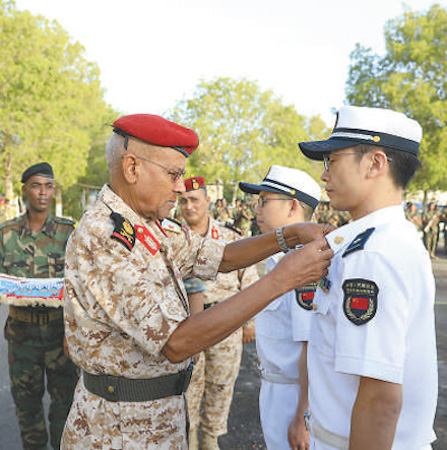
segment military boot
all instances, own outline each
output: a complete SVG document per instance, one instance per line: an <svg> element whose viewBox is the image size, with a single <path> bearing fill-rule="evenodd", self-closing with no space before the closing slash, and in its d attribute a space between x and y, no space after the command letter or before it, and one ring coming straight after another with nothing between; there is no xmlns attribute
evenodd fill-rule
<svg viewBox="0 0 447 450"><path fill-rule="evenodd" d="M202 437L202 441L201 450L219 450L218 439L218 437L216 436L211 435L205 432L203 432Z"/></svg>
<svg viewBox="0 0 447 450"><path fill-rule="evenodd" d="M199 449L198 434L198 429L196 428L192 428L190 429L189 446L189 450L197 450Z"/></svg>

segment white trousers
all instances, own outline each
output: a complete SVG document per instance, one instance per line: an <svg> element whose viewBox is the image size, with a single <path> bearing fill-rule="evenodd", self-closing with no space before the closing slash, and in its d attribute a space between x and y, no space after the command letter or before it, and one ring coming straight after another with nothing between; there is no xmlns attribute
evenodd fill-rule
<svg viewBox="0 0 447 450"><path fill-rule="evenodd" d="M299 384L280 384L262 380L259 398L259 403L261 424L266 445L268 450L290 450L290 446L288 442L288 428L295 414L299 398Z"/></svg>

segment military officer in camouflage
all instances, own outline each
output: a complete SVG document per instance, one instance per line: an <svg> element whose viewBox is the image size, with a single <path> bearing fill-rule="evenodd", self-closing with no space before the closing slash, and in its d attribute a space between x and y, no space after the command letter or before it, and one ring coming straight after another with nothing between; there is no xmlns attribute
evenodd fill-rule
<svg viewBox="0 0 447 450"><path fill-rule="evenodd" d="M233 395L234 385L239 372L242 350L243 328L239 329L219 343L203 351L195 365L194 372L187 394L188 406L191 428L190 450L198 449L197 432L200 424L202 432L202 450L211 450L218 449L218 437L227 433L227 422ZM185 180L185 193L181 194L179 201L183 217L187 227L205 237L226 242L232 242L242 238L241 231L230 225L222 223L212 218L209 212L210 198L207 194L205 181L203 177L194 177ZM219 274L215 280L202 282L204 286L204 309L207 309L235 294L256 281L258 277L255 266L250 267L224 274ZM190 278L185 285L190 299L198 294L197 283L192 283Z"/></svg>
<svg viewBox="0 0 447 450"><path fill-rule="evenodd" d="M58 450L63 429L70 407L77 378L76 366L65 356L63 348L64 329L62 308L57 308L50 306L32 306L21 299L10 301L9 316L7 320L4 333L8 344L8 356L12 396L14 400L24 449L38 450L47 448L48 437L42 401L45 389L45 380L51 400L49 415L50 442L53 447ZM27 205L27 210L22 216L5 222L0 225L0 271L10 275L29 278L62 278L64 274L64 259L66 243L74 225L70 220L53 216L50 212L51 205L55 192L53 169L48 163L39 163L28 168L22 175L22 193Z"/></svg>

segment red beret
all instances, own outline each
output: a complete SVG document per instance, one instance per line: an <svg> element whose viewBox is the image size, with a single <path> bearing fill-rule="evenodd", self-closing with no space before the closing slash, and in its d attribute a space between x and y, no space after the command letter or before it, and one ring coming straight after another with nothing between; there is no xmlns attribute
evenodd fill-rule
<svg viewBox="0 0 447 450"><path fill-rule="evenodd" d="M205 179L202 177L193 177L184 181L186 192L188 192L193 190L197 190L205 186Z"/></svg>
<svg viewBox="0 0 447 450"><path fill-rule="evenodd" d="M197 134L192 130L165 119L157 115L143 114L135 114L122 117L113 122L114 132L123 136L132 136L153 145L169 147L179 151L187 157L196 149L199 143Z"/></svg>

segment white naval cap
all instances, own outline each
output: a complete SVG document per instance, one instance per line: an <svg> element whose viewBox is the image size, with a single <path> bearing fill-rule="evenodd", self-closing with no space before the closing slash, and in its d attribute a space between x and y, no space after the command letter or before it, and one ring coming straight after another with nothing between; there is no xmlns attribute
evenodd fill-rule
<svg viewBox="0 0 447 450"><path fill-rule="evenodd" d="M244 192L252 194L259 194L260 191L279 193L295 198L310 206L314 209L319 203L321 195L321 189L319 185L313 178L303 171L278 165L272 165L263 181L259 185L242 182L239 183L239 188Z"/></svg>
<svg viewBox="0 0 447 450"><path fill-rule="evenodd" d="M304 155L312 159L322 160L324 154L360 144L369 144L407 152L417 155L422 137L422 128L419 123L402 113L387 109L350 106L344 106L339 109L333 131L329 139L324 141L302 142L298 144Z"/></svg>

